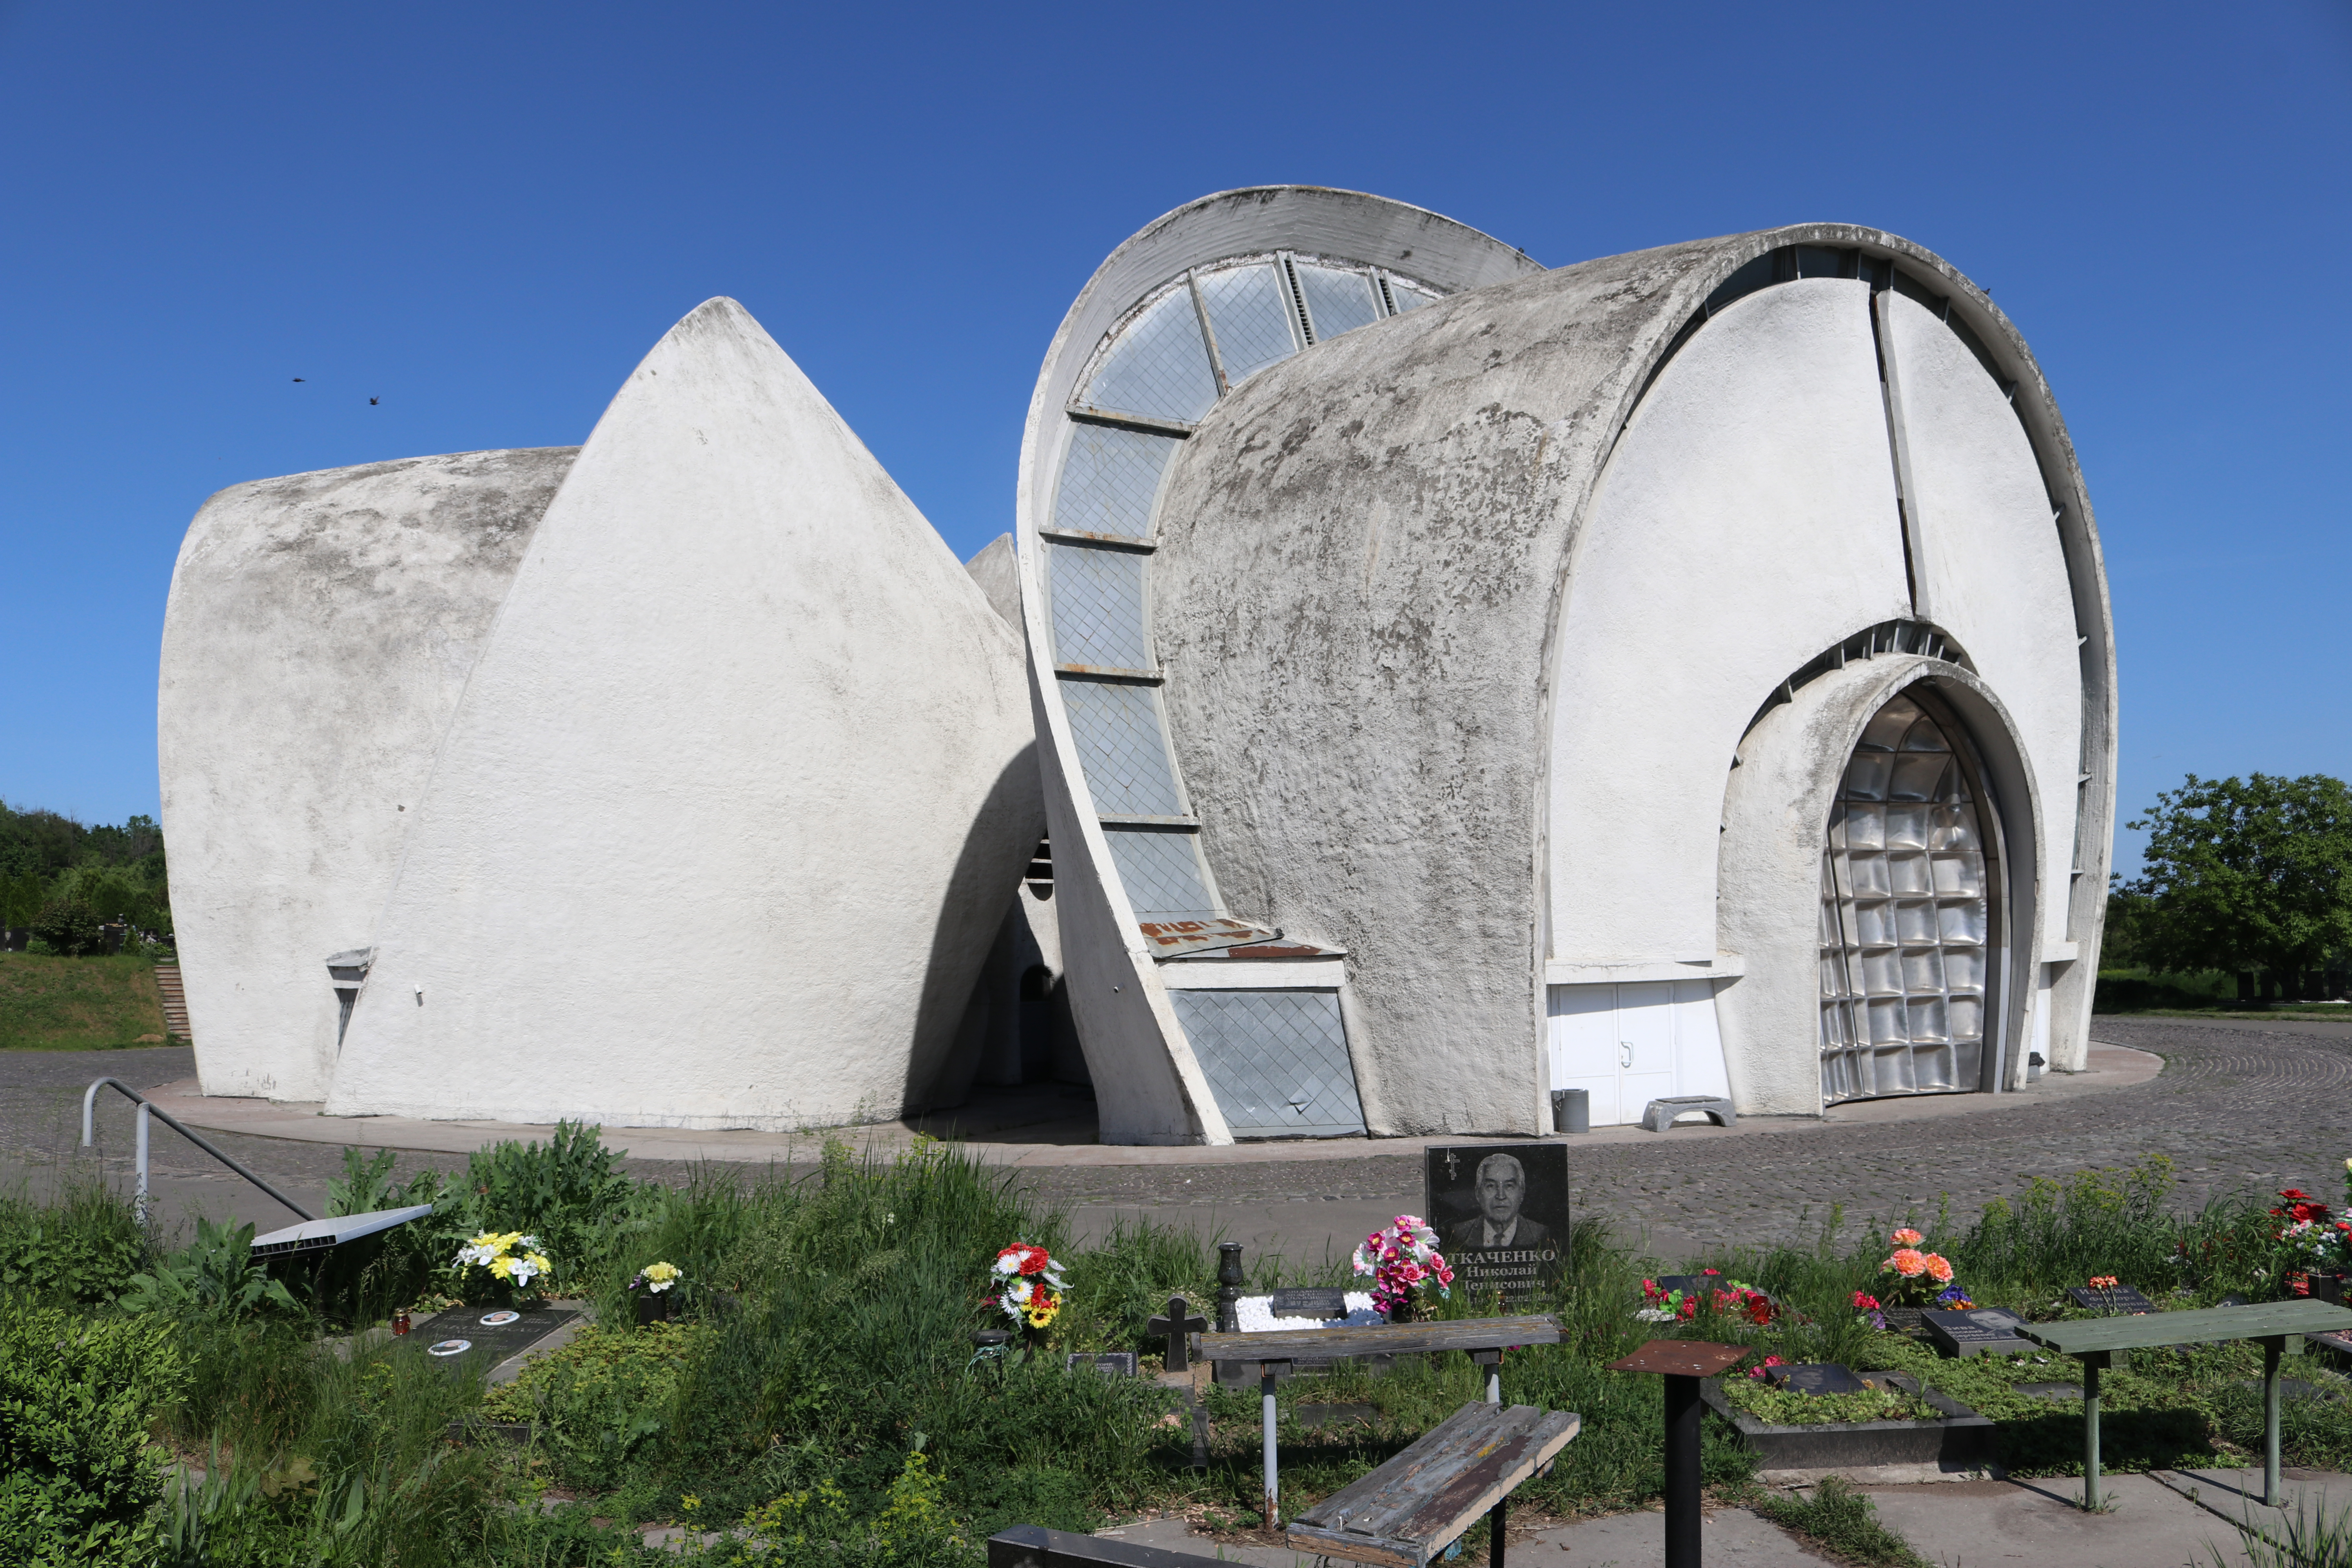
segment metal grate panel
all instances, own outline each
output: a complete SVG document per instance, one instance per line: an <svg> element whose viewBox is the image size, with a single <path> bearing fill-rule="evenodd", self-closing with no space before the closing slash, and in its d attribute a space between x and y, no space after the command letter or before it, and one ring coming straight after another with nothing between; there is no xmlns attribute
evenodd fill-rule
<svg viewBox="0 0 2352 1568"><path fill-rule="evenodd" d="M1046 541L1055 662L1130 669L1150 668L1143 616L1143 555L1137 552Z"/></svg>
<svg viewBox="0 0 2352 1568"><path fill-rule="evenodd" d="M1083 402L1099 408L1189 423L1196 423L1215 401L1218 393L1190 290L1180 286L1139 315L1112 345L1085 391Z"/></svg>
<svg viewBox="0 0 2352 1568"><path fill-rule="evenodd" d="M1176 991L1170 993L1174 1010L1232 1131L1237 1137L1361 1135L1365 1128L1336 992Z"/></svg>
<svg viewBox="0 0 2352 1568"><path fill-rule="evenodd" d="M1315 336L1319 342L1380 319L1381 310L1368 274L1302 263L1295 268Z"/></svg>
<svg viewBox="0 0 2352 1568"><path fill-rule="evenodd" d="M1113 861L1138 920L1143 921L1211 919L1223 912L1213 907L1198 857L1196 835L1187 832L1118 828L1105 826Z"/></svg>
<svg viewBox="0 0 2352 1568"><path fill-rule="evenodd" d="M1062 530L1148 538L1150 532L1153 501L1168 462L1180 438L1076 422L1058 485L1053 524Z"/></svg>
<svg viewBox="0 0 2352 1568"><path fill-rule="evenodd" d="M1941 728L1912 700L1898 696L1873 717L1851 759L1831 820L1823 858L1820 950L1823 1097L1826 1102L1902 1094L1965 1091L1979 1089L1982 1064L1989 906L1987 879L1976 804Z"/></svg>
<svg viewBox="0 0 2352 1568"><path fill-rule="evenodd" d="M1181 810L1159 719L1156 692L1149 687L1067 679L1060 687L1083 770L1098 812L1144 816L1179 816Z"/></svg>
<svg viewBox="0 0 2352 1568"><path fill-rule="evenodd" d="M1276 268L1270 264L1259 264L1202 276L1198 282L1215 335L1219 355L1228 385L1237 385L1250 374L1294 353L1297 348Z"/></svg>

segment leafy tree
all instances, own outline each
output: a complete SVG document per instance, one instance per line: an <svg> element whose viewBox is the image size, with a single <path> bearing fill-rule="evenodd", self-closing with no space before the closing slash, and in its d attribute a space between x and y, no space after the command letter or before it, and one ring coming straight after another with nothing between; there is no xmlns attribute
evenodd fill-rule
<svg viewBox="0 0 2352 1568"><path fill-rule="evenodd" d="M2214 781L2189 775L2180 789L2158 793L2155 805L2128 827L2149 832L2142 877L2120 889L2126 898L2140 900L2128 932L2141 963L2168 971L2259 969L2282 981L2319 966L2352 946L2352 790L2341 780L2320 773L2293 778L2259 773Z"/></svg>

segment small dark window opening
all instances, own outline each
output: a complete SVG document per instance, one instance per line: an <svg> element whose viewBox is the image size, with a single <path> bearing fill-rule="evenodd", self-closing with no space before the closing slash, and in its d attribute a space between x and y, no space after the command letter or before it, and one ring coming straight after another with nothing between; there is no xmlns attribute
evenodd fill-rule
<svg viewBox="0 0 2352 1568"><path fill-rule="evenodd" d="M1053 870L1049 838L1042 838L1024 876L1030 894L1041 901L1050 900L1053 894Z"/></svg>

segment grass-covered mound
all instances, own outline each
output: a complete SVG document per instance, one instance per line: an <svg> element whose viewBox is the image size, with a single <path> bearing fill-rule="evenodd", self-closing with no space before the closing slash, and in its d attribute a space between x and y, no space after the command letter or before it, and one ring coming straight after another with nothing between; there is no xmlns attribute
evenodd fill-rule
<svg viewBox="0 0 2352 1568"><path fill-rule="evenodd" d="M658 1521L714 1531L714 1561L975 1565L987 1535L1014 1521L1084 1530L1141 1513L1182 1512L1213 1531L1246 1532L1259 1511L1257 1390L1211 1389L1209 1465L1192 1469L1192 1429L1171 1390L1063 1367L1068 1350L1162 1351L1144 1325L1172 1290L1212 1300L1213 1247L1194 1234L1131 1226L1085 1250L1008 1175L935 1143L897 1159L861 1159L836 1146L815 1170L710 1173L677 1190L622 1175L591 1130L565 1129L555 1144L485 1151L462 1176L389 1185L389 1164L353 1160L336 1198L347 1212L404 1199L436 1205L377 1256L295 1284L294 1305L254 1287L242 1237L215 1230L173 1256L147 1251L118 1204L89 1194L52 1210L0 1204L0 1313L152 1337L153 1353L89 1362L79 1456L45 1474L38 1502L59 1560L224 1563L562 1564L666 1560L631 1530ZM1586 1515L1648 1505L1663 1490L1657 1380L1607 1372L1605 1363L1661 1333L1738 1342L1788 1361L1907 1371L1996 1419L2002 1459L2021 1473L2067 1474L2080 1463L2080 1411L2016 1390L2078 1375L2061 1358L1943 1362L1854 1310L1853 1292L1875 1285L1885 1245L1875 1232L1846 1241L1836 1215L1813 1244L1700 1260L1770 1292L1780 1310L1769 1323L1709 1306L1686 1321L1641 1321L1643 1278L1658 1270L1590 1222L1575 1226L1557 1300L1568 1341L1507 1357L1504 1398L1583 1415L1583 1432L1549 1476L1523 1488L1521 1514ZM2064 1285L2116 1273L2170 1305L2282 1291L2258 1201L2171 1213L2166 1167L2157 1163L2030 1188L1967 1226L1925 1226L1981 1300L2053 1316ZM477 1230L529 1232L553 1264L556 1290L595 1305L599 1323L506 1388L489 1391L372 1328L393 1305L428 1307L466 1283L445 1266ZM1484 1389L1481 1370L1455 1355L1403 1358L1384 1376L1353 1367L1284 1384L1278 1397L1285 1512L1296 1511L1375 1467ZM2116 1469L2232 1461L2259 1447L2258 1355L2243 1347L2140 1355L2108 1381L2107 1459ZM987 1301L989 1263L1013 1241L1044 1245L1066 1264L1068 1304L1034 1353L976 1355L972 1332L1005 1321ZM2338 1468L2352 1463L2352 1402L2295 1401L2287 1415L2288 1462ZM21 1411L58 1405L54 1373L25 1357L0 1362L0 1443L24 1444ZM1717 1496L1752 1498L1752 1462L1721 1422L1707 1423L1703 1463ZM630 1280L657 1260L677 1266L675 1321L637 1327ZM1260 1262L1253 1285L1338 1283L1337 1272ZM1822 1539L1872 1536L1850 1507L1813 1509ZM1369 1406L1364 1419L1309 1428L1298 1418L1303 1402ZM205 1472L201 1484L150 1485L166 1452ZM2339 1388L2336 1375L2306 1363L2296 1377ZM1484 1310L1456 1294L1444 1312Z"/></svg>
<svg viewBox="0 0 2352 1568"><path fill-rule="evenodd" d="M138 955L66 957L0 952L0 1048L96 1049L164 1043L167 1032L151 960Z"/></svg>

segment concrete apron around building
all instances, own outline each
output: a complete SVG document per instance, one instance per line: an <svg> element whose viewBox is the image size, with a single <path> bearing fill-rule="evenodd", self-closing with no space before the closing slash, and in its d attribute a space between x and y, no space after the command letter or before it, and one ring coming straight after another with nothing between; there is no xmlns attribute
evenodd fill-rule
<svg viewBox="0 0 2352 1568"><path fill-rule="evenodd" d="M607 1127L604 1142L641 1160L776 1164L814 1160L829 1138L884 1154L911 1146L919 1136L955 1137L972 1155L992 1163L1021 1167L1121 1167L1229 1165L1409 1154L1434 1146L1496 1140L1478 1136L1297 1140L1210 1146L1110 1145L1095 1142L1092 1120L1050 1104L1068 1092L1057 1084L978 1092L968 1106L903 1121L781 1133L652 1127ZM1701 1119L1679 1123L1664 1135L1629 1125L1550 1138L1577 1147L1654 1142L1662 1137L1721 1139L1959 1116L2056 1102L2144 1083L2160 1074L2163 1059L2151 1052L2093 1042L2085 1072L2047 1075L2015 1092L1914 1096L1837 1105L1820 1117L1741 1117L1733 1129L1717 1128ZM545 1141L552 1126L486 1121L428 1121L392 1116L330 1117L316 1103L203 1096L192 1078L152 1089L153 1103L191 1126L252 1136L330 1144L463 1153L508 1139ZM1024 1116L1024 1099L1039 1098L1036 1113Z"/></svg>

